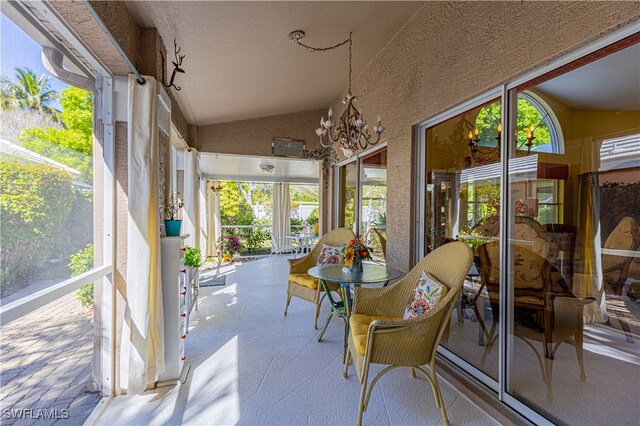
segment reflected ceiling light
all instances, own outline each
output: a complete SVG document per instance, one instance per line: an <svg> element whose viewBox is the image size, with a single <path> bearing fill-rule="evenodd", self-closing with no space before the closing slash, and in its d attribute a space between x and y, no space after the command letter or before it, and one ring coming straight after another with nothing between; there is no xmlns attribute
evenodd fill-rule
<svg viewBox="0 0 640 426"><path fill-rule="evenodd" d="M377 125L373 126L373 131L376 135L374 139L365 120L362 108L357 109L354 104L358 98L351 93L352 79L352 32L349 33L349 38L333 46L322 48L311 47L299 41L306 36L303 30L297 30L289 33L289 40L305 48L310 52L322 52L332 50L347 44L349 48L349 68L348 79L349 83L347 97L341 102L347 106L336 124L332 119L333 108L329 108L327 120L322 117L320 121L320 126L315 133L320 137L320 141L323 147L328 147L338 144L346 156L352 156L358 151L377 144L385 128L381 122L381 116L377 114Z"/></svg>
<svg viewBox="0 0 640 426"><path fill-rule="evenodd" d="M265 173L272 173L275 167L274 165L270 164L261 164L260 167L261 171Z"/></svg>

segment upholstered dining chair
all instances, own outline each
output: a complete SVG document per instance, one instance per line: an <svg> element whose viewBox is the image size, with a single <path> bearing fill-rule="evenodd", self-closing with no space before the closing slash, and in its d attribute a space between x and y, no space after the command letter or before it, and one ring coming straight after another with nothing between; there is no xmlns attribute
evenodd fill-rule
<svg viewBox="0 0 640 426"><path fill-rule="evenodd" d="M444 245L431 252L404 277L394 284L380 288L355 288L354 306L350 320L350 329L348 341L348 350L344 366L344 376L347 377L349 363L352 358L361 386L357 424L361 425L364 411L366 411L371 391L381 376L393 369L401 367L409 367L414 378L416 370L426 377L431 385L437 405L440 409L444 424L449 424L435 369L436 350L449 321L472 261L472 252L464 242L453 242ZM403 321L403 314L419 279L423 272L431 276L446 287L447 291L442 299L423 315ZM368 387L369 364L387 364L388 366L375 376ZM420 366L427 364L430 374Z"/></svg>
<svg viewBox="0 0 640 426"><path fill-rule="evenodd" d="M354 233L349 229L345 228L337 228L324 235L307 255L296 259L289 259L289 268L287 294L284 315L287 315L289 305L292 297L296 297L310 302L315 305L314 328L318 328L317 323L319 312L324 296L318 280L308 275L307 271L316 265L324 245L335 247L342 247L355 237ZM339 291L339 284L329 284L329 291Z"/></svg>

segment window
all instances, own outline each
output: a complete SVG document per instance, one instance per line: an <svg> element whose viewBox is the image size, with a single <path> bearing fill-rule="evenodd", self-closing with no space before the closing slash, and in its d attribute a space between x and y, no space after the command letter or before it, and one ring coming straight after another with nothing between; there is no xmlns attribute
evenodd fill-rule
<svg viewBox="0 0 640 426"><path fill-rule="evenodd" d="M536 152L557 153L564 153L564 143L561 129L557 117L542 96L529 91L518 92L517 112L518 150L526 150L526 143L530 130L533 137L531 150ZM499 103L495 102L482 108L478 113L474 126L478 130L479 146L484 147L496 147L497 130L501 120Z"/></svg>

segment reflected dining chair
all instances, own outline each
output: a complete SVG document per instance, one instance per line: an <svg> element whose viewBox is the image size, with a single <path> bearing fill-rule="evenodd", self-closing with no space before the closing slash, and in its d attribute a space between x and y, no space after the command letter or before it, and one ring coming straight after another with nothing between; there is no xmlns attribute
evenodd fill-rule
<svg viewBox="0 0 640 426"><path fill-rule="evenodd" d="M411 374L414 379L416 370L426 377L431 385L436 403L440 410L444 424L449 424L435 369L436 350L449 321L472 261L472 252L464 242L453 242L444 245L431 252L412 269L407 275L397 282L386 287L376 288L355 288L354 303L351 319L347 355L344 366L344 376L348 378L348 366L352 358L361 386L357 424L361 426L363 414L366 410L373 387L382 375L395 368L406 367L411 368ZM443 298L424 314L416 318L403 320L403 314L421 275L424 271L446 287L447 291ZM387 364L386 368L376 375L367 387L370 364ZM427 364L430 374L420 366Z"/></svg>
<svg viewBox="0 0 640 426"><path fill-rule="evenodd" d="M318 279L312 277L307 273L309 269L316 265L324 245L335 247L342 247L355 237L354 233L349 229L345 228L337 228L324 235L307 255L296 259L289 259L289 268L287 294L284 315L286 316L288 312L288 308L292 297L296 297L310 302L315 305L314 328L318 328L317 323L319 312L324 296ZM329 290L336 292L340 289L339 284L329 284Z"/></svg>
<svg viewBox="0 0 640 426"><path fill-rule="evenodd" d="M383 255L386 261L386 239L385 237L379 229L375 227L372 228L373 231L377 236L380 242Z"/></svg>

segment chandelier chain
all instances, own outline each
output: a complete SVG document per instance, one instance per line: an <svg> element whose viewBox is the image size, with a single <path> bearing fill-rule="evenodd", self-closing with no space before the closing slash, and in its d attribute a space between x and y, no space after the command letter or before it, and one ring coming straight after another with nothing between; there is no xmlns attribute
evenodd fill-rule
<svg viewBox="0 0 640 426"><path fill-rule="evenodd" d="M314 47L306 44L300 41L300 38L291 38L292 41L301 46L305 48L312 53L323 52L337 49L338 48L347 44L349 45L349 86L348 93L351 94L352 70L352 32L349 33L349 38L339 43L332 46L326 47Z"/></svg>
<svg viewBox="0 0 640 426"><path fill-rule="evenodd" d="M321 146L326 149L333 149L334 144L339 144L345 156L351 157L358 151L363 150L378 143L385 129L382 123L380 114L377 118L377 125L373 125L373 135L369 130L362 108L357 108L354 104L357 99L352 93L352 53L353 47L352 32L349 32L349 38L337 44L327 47L313 47L301 42L301 39L305 37L305 32L301 30L296 30L289 33L289 41L297 44L312 53L330 51L338 48L347 44L349 49L348 93L342 103L346 106L338 120L333 121L332 108L328 111L327 120L322 116L320 122L320 127L315 130L320 139Z"/></svg>

